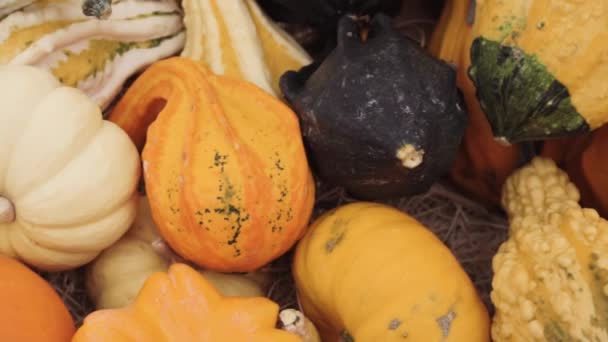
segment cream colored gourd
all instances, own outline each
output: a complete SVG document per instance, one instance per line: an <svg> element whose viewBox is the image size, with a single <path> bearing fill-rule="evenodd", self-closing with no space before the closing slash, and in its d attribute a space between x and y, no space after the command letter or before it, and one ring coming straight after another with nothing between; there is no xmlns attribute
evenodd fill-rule
<svg viewBox="0 0 608 342"><path fill-rule="evenodd" d="M566 173L558 168L553 160L537 157L531 163L513 173L506 181L503 191L502 203L509 216L510 222L509 239L501 245L493 260L494 277L491 298L496 308L492 326L492 337L495 342L510 341L608 341L608 221L600 217L594 209L582 208L578 203L580 197L579 192Z"/></svg>
<svg viewBox="0 0 608 342"><path fill-rule="evenodd" d="M125 132L113 123L103 120L98 106L80 90L62 86L49 72L29 66L0 66L0 253L18 258L31 265L47 271L57 271L75 268L91 261L103 250L118 240L128 229L135 217L137 204L136 189L140 174L140 160L137 150Z"/></svg>
<svg viewBox="0 0 608 342"><path fill-rule="evenodd" d="M265 14L254 0L184 0L183 5L187 39L181 56L205 62L214 73L241 78L251 82L275 96L281 95L278 83L280 76L288 70L297 70L313 61L304 49Z"/></svg>
<svg viewBox="0 0 608 342"><path fill-rule="evenodd" d="M111 16L106 20L87 17L82 13L82 0L54 0L52 1L38 1L30 6L13 11L5 18L0 21L0 64L32 65L49 70L65 85L76 87L84 91L103 109L107 108L122 88L126 79L141 69L156 61L178 53L184 47L185 37L183 19L175 2L171 0L123 0L114 4Z"/></svg>
<svg viewBox="0 0 608 342"><path fill-rule="evenodd" d="M156 226L151 216L148 200L145 196L140 196L137 216L129 231L116 243L102 253L88 268L86 276L86 285L88 294L98 309L117 308L124 307L132 302L136 297L147 278L154 272L166 272L172 263L184 261L169 249L158 233ZM261 272L242 275L238 274L226 274L204 270L199 272L225 296L254 297L264 296L262 288L266 286L267 279Z"/></svg>

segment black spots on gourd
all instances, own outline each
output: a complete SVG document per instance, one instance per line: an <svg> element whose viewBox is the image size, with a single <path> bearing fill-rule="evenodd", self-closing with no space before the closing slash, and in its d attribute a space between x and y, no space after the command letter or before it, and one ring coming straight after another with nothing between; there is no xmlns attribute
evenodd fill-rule
<svg viewBox="0 0 608 342"><path fill-rule="evenodd" d="M275 154L277 157L277 158L274 165L277 170L282 171L285 169L283 165L282 164L282 160L279 158L278 153L275 152Z"/></svg>
<svg viewBox="0 0 608 342"><path fill-rule="evenodd" d="M269 176L272 182L274 187L278 188L278 196L277 200L280 204L285 200L289 193L287 182L284 176L285 167L281 158L278 152L274 152L274 166L271 171Z"/></svg>
<svg viewBox="0 0 608 342"><path fill-rule="evenodd" d="M285 209L284 205L289 194L289 189L287 185L287 178L285 174L286 168L282 159L279 153L275 151L271 159L271 163L272 167L270 169L269 177L272 183L275 197L278 204L277 209L274 213L269 216L267 223L273 233L280 233L283 229L285 223L291 221L293 218L293 213L291 208Z"/></svg>
<svg viewBox="0 0 608 342"><path fill-rule="evenodd" d="M222 173L224 172L224 166L227 164L228 160L228 155L223 155L221 154L216 150L214 154L213 162L212 166L209 167L212 168L219 168Z"/></svg>
<svg viewBox="0 0 608 342"><path fill-rule="evenodd" d="M285 183L285 181L277 186L279 189L279 196L277 200L277 202L281 203L284 202L289 193L288 189Z"/></svg>
<svg viewBox="0 0 608 342"><path fill-rule="evenodd" d="M195 214L198 220L198 225L202 228L208 231L210 230L209 226L207 226L213 222L213 218L206 214L211 214L211 210L207 208L204 208L206 209L196 211Z"/></svg>
<svg viewBox="0 0 608 342"><path fill-rule="evenodd" d="M214 218L221 218L222 224L222 228L217 227L221 232L226 232L228 236L225 244L233 247L234 251L233 256L238 257L242 254L239 245L239 238L241 234L244 223L250 219L250 215L242 205L243 200L241 194L242 190L236 188L225 174L225 168L229 161L228 155L222 154L216 150L214 154L212 163L210 167L218 169L220 173L217 186L218 195L216 198L218 205L215 207L206 208L202 210L198 210L196 214L199 218L198 224L206 230L210 230L209 225L213 223Z"/></svg>
<svg viewBox="0 0 608 342"><path fill-rule="evenodd" d="M177 205L179 200L179 196L181 187L180 180L184 178L180 175L175 172L172 178L174 180L167 186L166 193L167 198L169 205L169 209L172 213L172 214L176 215L180 212L180 208Z"/></svg>
<svg viewBox="0 0 608 342"><path fill-rule="evenodd" d="M286 221L289 222L293 219L293 211L291 207L287 210L287 214Z"/></svg>
<svg viewBox="0 0 608 342"><path fill-rule="evenodd" d="M226 223L224 230L228 230L231 232L231 236L229 240L226 241L227 245L234 247L234 257L240 256L241 252L238 246L238 239L241 233L243 223L249 220L249 215L241 205L242 200L233 186L227 178L224 178L223 191L223 196L218 196L217 199L220 202L221 206L211 209L214 213L222 216L222 218Z"/></svg>

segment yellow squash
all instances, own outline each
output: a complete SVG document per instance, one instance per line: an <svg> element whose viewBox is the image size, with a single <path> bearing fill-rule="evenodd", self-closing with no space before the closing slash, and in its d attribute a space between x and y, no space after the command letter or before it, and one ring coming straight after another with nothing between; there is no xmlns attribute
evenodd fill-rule
<svg viewBox="0 0 608 342"><path fill-rule="evenodd" d="M347 341L437 341L472 342L489 341L490 328L488 313L469 278L449 249L430 231L413 218L396 209L376 203L357 202L334 209L317 219L297 247L293 267L293 273L303 311L319 330L325 342L336 342L340 336Z"/></svg>

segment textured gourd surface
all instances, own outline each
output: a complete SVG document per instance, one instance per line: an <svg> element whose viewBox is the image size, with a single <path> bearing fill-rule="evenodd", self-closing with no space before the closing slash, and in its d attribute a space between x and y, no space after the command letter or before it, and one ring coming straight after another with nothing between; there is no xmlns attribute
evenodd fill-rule
<svg viewBox="0 0 608 342"><path fill-rule="evenodd" d="M492 330L494 341L602 341L608 339L608 333L605 322L608 318L608 221L600 217L596 211L579 205L579 192L564 171L560 170L552 160L538 157L528 165L517 171L506 182L503 197L503 204L510 217L510 237L499 249L493 260L494 277L491 298L496 308Z"/></svg>

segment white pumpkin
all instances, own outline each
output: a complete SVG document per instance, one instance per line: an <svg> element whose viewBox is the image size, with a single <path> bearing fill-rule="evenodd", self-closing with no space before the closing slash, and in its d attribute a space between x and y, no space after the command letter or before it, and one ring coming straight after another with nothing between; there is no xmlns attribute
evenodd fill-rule
<svg viewBox="0 0 608 342"><path fill-rule="evenodd" d="M137 185L140 174L140 162L138 152L126 133L113 123L103 120L99 107L79 89L62 86L53 75L44 70L29 66L0 66L0 253L15 257L42 270L57 271L75 268L91 261L103 250L118 240L128 229L135 217L137 206Z"/></svg>

